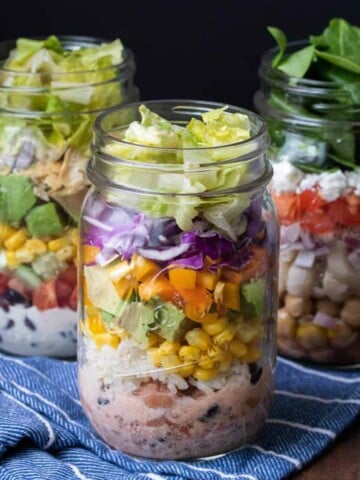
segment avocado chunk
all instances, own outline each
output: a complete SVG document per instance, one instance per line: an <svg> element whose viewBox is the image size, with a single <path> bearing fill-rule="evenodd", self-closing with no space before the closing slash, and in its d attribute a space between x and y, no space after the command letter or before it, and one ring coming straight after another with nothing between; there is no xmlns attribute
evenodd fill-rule
<svg viewBox="0 0 360 480"><path fill-rule="evenodd" d="M30 209L33 207L36 202L36 196L34 195L31 183L27 177L14 175L8 176L0 176L0 222L11 225L15 227L19 226L19 223Z"/></svg>
<svg viewBox="0 0 360 480"><path fill-rule="evenodd" d="M179 309L169 302L159 303L158 304L154 312L154 315L159 325L158 330L156 333L163 338L172 342L181 340L185 333L191 326L193 323L186 318L182 310Z"/></svg>
<svg viewBox="0 0 360 480"><path fill-rule="evenodd" d="M261 278L253 282L245 284L241 287L241 296L244 302L241 305L242 312L245 316L246 313L251 315L260 316L262 315L264 309L266 297L266 288L265 279Z"/></svg>
<svg viewBox="0 0 360 480"><path fill-rule="evenodd" d="M28 286L29 288L34 289L42 282L41 278L38 276L30 266L23 265L21 266L20 266L14 270L14 275L21 280L24 284Z"/></svg>
<svg viewBox="0 0 360 480"><path fill-rule="evenodd" d="M152 328L154 320L153 314L153 310L140 302L132 302L127 305L118 321L118 325L131 334L134 339L139 343L147 345L148 340L148 336Z"/></svg>
<svg viewBox="0 0 360 480"><path fill-rule="evenodd" d="M67 267L58 260L56 254L52 252L48 252L36 258L32 263L32 267L35 273L45 280L56 277Z"/></svg>
<svg viewBox="0 0 360 480"><path fill-rule="evenodd" d="M27 226L31 234L38 237L50 235L61 235L64 229L61 219L57 210L55 204L50 202L46 204L35 207L27 214L26 219Z"/></svg>
<svg viewBox="0 0 360 480"><path fill-rule="evenodd" d="M92 303L97 307L117 317L119 317L127 306L127 302L120 298L107 272L102 267L96 266L86 267L85 265L84 270L88 295Z"/></svg>

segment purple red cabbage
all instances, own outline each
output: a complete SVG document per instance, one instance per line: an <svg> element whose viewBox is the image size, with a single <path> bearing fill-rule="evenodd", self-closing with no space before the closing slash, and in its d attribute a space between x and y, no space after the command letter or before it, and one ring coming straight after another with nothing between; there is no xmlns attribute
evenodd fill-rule
<svg viewBox="0 0 360 480"><path fill-rule="evenodd" d="M87 244L98 246L101 250L96 259L97 263L104 265L119 257L128 261L136 251L146 258L157 261L165 266L173 264L198 270L204 268L206 256L216 262L213 268L224 266L237 269L242 267L250 260L251 256L248 246L261 229L261 199L256 199L244 213L247 220L247 229L237 242L233 242L223 234L213 229L208 222L198 217L194 220L192 231L182 232L177 225L175 219L170 217L160 218L152 218L133 210L105 203L96 198L87 207L84 217L84 239Z"/></svg>

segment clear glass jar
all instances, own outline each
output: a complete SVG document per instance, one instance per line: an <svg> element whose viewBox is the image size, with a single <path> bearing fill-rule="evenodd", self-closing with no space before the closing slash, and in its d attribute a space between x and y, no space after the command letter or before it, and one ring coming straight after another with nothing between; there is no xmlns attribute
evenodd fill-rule
<svg viewBox="0 0 360 480"><path fill-rule="evenodd" d="M86 165L90 156L90 145L93 121L98 114L108 107L137 99L137 89L133 86L134 60L130 50L125 50L123 63L100 70L68 73L25 73L6 69L3 64L16 44L11 41L0 43L0 162L0 350L14 354L27 355L50 355L60 357L68 357L76 355L77 297L76 283L77 243L77 225L81 204L89 186L86 176ZM99 45L103 40L85 37L60 37L64 50L71 50Z"/></svg>
<svg viewBox="0 0 360 480"><path fill-rule="evenodd" d="M271 67L274 48L263 56L260 68L261 88L255 95L255 106L267 122L272 142L269 156L273 163L274 175L271 188L280 219L281 229L278 329L278 345L280 353L294 358L323 363L350 364L360 362L360 108L354 103L348 90L332 82L291 78ZM299 43L290 46L290 51L299 48Z"/></svg>
<svg viewBox="0 0 360 480"><path fill-rule="evenodd" d="M210 148L157 148L131 144L121 140L122 133L131 121L139 119L138 104L131 104L102 115L96 120L94 155L88 167L88 175L94 185L84 204L81 225L80 339L78 345L80 395L85 412L101 437L114 448L130 454L159 459L203 457L231 450L251 440L266 419L272 392L275 355L275 318L277 303L278 222L267 186L272 174L266 155L268 140L264 122L254 114L236 107L228 107L228 112L248 113L251 125L251 139L230 145ZM208 111L225 105L207 102L163 100L145 103L149 109L175 124L182 125ZM193 185L192 194L180 193L184 184ZM211 188L203 189L203 182L216 179ZM141 161L144 152L154 163ZM228 188L220 187L226 177L230 181ZM123 152L114 157L109 151Z"/></svg>

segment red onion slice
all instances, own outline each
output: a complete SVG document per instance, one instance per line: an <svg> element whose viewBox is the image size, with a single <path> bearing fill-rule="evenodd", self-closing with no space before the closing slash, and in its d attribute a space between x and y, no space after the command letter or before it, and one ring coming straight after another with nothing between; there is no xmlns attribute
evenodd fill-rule
<svg viewBox="0 0 360 480"><path fill-rule="evenodd" d="M141 248L137 249L138 253L144 257L152 260L161 261L168 261L174 259L188 250L191 245L185 243L180 245L164 249L164 250L159 249Z"/></svg>
<svg viewBox="0 0 360 480"><path fill-rule="evenodd" d="M330 316L320 311L318 311L313 318L313 323L319 326L326 328L331 329L335 328L339 320L339 319Z"/></svg>
<svg viewBox="0 0 360 480"><path fill-rule="evenodd" d="M315 260L315 254L313 251L303 250L304 251L299 251L295 261L295 265L301 267L310 269L313 265Z"/></svg>

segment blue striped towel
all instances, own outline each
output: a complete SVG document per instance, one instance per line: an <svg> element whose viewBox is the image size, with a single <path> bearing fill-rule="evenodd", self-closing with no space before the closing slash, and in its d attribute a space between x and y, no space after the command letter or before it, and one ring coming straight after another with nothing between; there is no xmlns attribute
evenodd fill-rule
<svg viewBox="0 0 360 480"><path fill-rule="evenodd" d="M329 445L343 429L357 417L360 411L360 379L359 370L330 370L302 366L291 361L279 358L277 366L276 390L270 416L255 442L234 452L210 460L192 461L168 461L160 462L135 459L112 450L97 437L83 413L78 397L76 382L76 363L35 357L27 359L0 355L0 480L71 480L168 479L177 480L192 479L207 480L220 479L277 480L302 467Z"/></svg>

